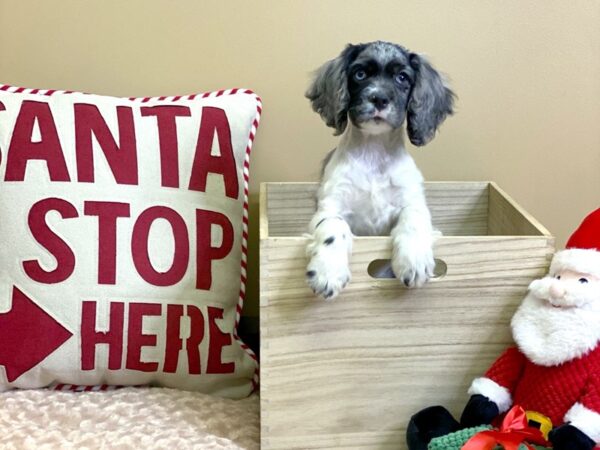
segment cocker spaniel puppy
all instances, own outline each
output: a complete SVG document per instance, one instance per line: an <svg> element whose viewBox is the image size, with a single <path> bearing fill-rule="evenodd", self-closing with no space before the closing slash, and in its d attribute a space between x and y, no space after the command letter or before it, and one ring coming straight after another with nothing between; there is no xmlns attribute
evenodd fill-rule
<svg viewBox="0 0 600 450"><path fill-rule="evenodd" d="M435 264L432 250L433 230L423 188L423 177L405 148L403 124L405 120L408 137L413 144L420 146L427 144L434 136L437 128L453 110L454 94L446 85L438 72L423 57L395 44L379 41L366 44L348 45L338 57L324 64L318 71L306 94L313 108L340 138L339 145L325 157L321 182L317 196L317 211L309 224L310 240L307 248L308 264L306 274L307 282L316 294L328 299L336 297L350 280L349 260L353 235L391 235L393 243L392 269L396 277L408 287L420 287L432 276Z"/></svg>

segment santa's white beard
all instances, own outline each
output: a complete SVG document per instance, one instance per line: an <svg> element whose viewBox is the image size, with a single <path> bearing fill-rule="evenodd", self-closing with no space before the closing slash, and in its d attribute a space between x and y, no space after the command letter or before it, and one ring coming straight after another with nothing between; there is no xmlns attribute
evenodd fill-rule
<svg viewBox="0 0 600 450"><path fill-rule="evenodd" d="M511 323L514 340L522 352L534 363L543 366L555 366L579 357L594 349L600 340L600 293L587 290L585 285L572 284L567 286L567 294L562 302L563 307L554 307L550 301L549 288L553 281L549 276L531 283L528 294L513 317ZM552 299L553 304L562 304L556 300Z"/></svg>

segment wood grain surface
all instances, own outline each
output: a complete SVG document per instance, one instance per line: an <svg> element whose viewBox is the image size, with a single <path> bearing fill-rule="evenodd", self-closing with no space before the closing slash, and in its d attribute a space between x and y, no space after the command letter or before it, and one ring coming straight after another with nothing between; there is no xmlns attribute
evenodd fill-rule
<svg viewBox="0 0 600 450"><path fill-rule="evenodd" d="M405 449L405 428L411 415L426 406L442 404L458 415L468 398L466 391L472 379L480 375L511 342L509 323L515 309L525 295L529 282L545 274L554 249L554 238L498 188L487 183L426 183L428 200L436 225L446 234L435 243L435 256L446 263L447 273L417 290L404 289L395 279L373 279L366 270L373 260L390 258L391 242L389 237L355 237L351 263L352 281L338 298L328 302L315 298L304 280L306 238L302 237L313 210L315 185L310 183L270 183L262 186L261 199L260 286L261 356L261 444L264 449L354 448L377 449ZM509 230L513 219L524 235L490 235L491 230ZM505 221L498 227L496 220Z"/></svg>

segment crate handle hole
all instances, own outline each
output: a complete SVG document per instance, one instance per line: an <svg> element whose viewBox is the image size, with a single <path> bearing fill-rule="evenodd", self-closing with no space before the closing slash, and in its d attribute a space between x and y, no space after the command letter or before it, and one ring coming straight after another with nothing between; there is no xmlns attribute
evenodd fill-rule
<svg viewBox="0 0 600 450"><path fill-rule="evenodd" d="M375 259L368 265L367 272L372 278L381 279L396 279L391 267L391 259ZM442 260L435 257L435 265L433 279L438 279L444 277L447 272L447 264Z"/></svg>

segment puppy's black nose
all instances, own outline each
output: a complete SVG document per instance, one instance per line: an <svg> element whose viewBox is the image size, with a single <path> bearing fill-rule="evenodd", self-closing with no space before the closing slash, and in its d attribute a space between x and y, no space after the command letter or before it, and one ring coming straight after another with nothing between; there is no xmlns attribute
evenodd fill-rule
<svg viewBox="0 0 600 450"><path fill-rule="evenodd" d="M383 95L379 94L373 94L369 96L369 101L375 106L377 110L382 110L387 107L389 103L389 99Z"/></svg>

